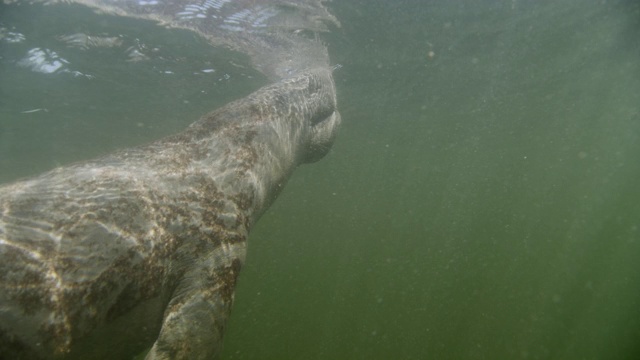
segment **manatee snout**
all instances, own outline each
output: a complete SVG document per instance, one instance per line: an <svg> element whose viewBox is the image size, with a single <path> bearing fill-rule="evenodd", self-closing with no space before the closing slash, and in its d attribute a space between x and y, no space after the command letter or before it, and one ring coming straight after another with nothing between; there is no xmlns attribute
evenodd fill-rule
<svg viewBox="0 0 640 360"><path fill-rule="evenodd" d="M305 163L311 163L319 160L325 156L329 151L335 139L341 121L341 117L336 106L336 91L331 69L320 69L309 72L308 92L309 106L311 111L310 118L310 127L311 125L310 137L303 161Z"/></svg>

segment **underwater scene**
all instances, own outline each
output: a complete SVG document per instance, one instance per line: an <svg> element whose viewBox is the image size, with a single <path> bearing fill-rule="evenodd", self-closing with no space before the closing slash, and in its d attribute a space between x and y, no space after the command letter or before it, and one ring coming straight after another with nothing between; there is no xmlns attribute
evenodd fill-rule
<svg viewBox="0 0 640 360"><path fill-rule="evenodd" d="M640 351L640 4L636 1L431 0L235 1L174 1L176 18L167 19L152 7L172 1L79 0L58 2L5 0L0 6L0 184L6 185L64 166L148 143L182 131L201 116L268 85L318 66L332 69L341 126L330 151L319 161L298 166L271 206L252 227L219 359L639 359ZM192 25L219 10L216 26ZM259 5L262 11L242 10Z"/></svg>

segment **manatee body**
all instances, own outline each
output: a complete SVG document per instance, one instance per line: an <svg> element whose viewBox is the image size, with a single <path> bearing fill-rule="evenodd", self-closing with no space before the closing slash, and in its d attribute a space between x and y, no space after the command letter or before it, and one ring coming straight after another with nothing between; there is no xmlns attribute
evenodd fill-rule
<svg viewBox="0 0 640 360"><path fill-rule="evenodd" d="M340 120L336 107L335 89L330 69L314 69L267 87L206 115L182 132L147 145L122 151L94 160L59 168L38 177L0 187L0 359L114 359L129 358L152 346L146 359L211 359L219 352L225 325L232 305L236 280L245 258L248 231L275 198L297 165L317 160L326 154L332 143Z"/></svg>

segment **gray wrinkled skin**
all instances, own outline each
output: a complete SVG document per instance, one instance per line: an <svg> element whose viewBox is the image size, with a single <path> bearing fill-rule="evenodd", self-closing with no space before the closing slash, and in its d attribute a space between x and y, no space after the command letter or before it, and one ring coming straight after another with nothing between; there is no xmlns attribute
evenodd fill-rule
<svg viewBox="0 0 640 360"><path fill-rule="evenodd" d="M95 160L59 168L35 178L0 187L0 359L120 359L130 357L153 345L146 359L212 359L218 352L232 303L236 279L244 261L249 230L277 195L297 165L318 160L326 154L332 143L340 120L336 107L335 88L329 69L316 69L259 90L251 95L204 116L181 133L147 145L123 151Z"/></svg>

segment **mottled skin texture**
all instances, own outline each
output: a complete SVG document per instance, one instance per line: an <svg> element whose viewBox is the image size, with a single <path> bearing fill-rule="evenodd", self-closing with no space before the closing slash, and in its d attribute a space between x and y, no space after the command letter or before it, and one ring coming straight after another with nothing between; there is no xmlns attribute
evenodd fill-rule
<svg viewBox="0 0 640 360"><path fill-rule="evenodd" d="M277 195L297 165L318 160L328 152L340 121L336 107L335 90L330 69L315 69L259 90L251 95L204 116L181 133L144 146L123 151L95 160L59 168L35 178L0 187L0 359L126 359L152 346L146 359L211 359L218 353L232 302L237 277L244 261L249 230Z"/></svg>

